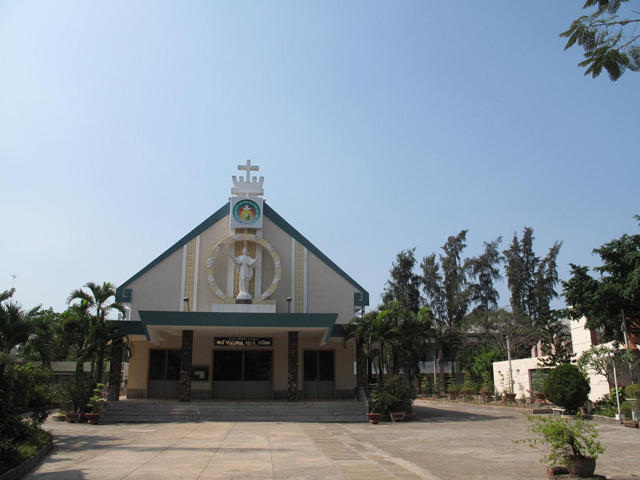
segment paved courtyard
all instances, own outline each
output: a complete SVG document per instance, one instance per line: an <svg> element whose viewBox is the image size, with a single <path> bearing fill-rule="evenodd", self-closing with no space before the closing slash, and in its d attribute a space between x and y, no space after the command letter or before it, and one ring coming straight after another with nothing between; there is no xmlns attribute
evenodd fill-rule
<svg viewBox="0 0 640 480"><path fill-rule="evenodd" d="M527 421L522 414L511 409L461 405L417 401L414 408L418 420L406 423L371 425L365 424L229 423L201 422L197 423L97 425L47 422L46 427L54 434L55 446L53 451L26 479L31 480L54 479L76 480L147 479L490 479L546 479L546 467L539 463L541 453L521 444L514 444L511 440L527 436ZM612 480L640 479L640 431L603 423L600 427L601 440L607 451L599 460L596 472Z"/></svg>

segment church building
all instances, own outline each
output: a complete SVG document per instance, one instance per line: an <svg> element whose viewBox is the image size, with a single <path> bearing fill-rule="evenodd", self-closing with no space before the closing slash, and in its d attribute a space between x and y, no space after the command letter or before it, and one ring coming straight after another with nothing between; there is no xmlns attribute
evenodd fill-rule
<svg viewBox="0 0 640 480"><path fill-rule="evenodd" d="M163 398L183 401L217 399L267 399L292 401L315 398L335 399L354 398L357 386L355 367L356 354L354 342L344 343L341 327L369 303L368 292L278 214L264 199L263 178L252 174L260 169L249 162L238 167L242 175L234 176L231 200L117 289L118 298L129 310L128 318L121 325L132 341L134 352L130 359L127 398Z"/></svg>

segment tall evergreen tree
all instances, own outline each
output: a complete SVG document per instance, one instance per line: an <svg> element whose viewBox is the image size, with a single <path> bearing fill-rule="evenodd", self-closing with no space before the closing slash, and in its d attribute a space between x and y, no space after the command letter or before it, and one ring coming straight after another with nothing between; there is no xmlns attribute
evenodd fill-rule
<svg viewBox="0 0 640 480"><path fill-rule="evenodd" d="M545 257L541 258L536 255L533 249L533 228L525 227L521 240L515 233L511 245L503 252L506 259L505 269L509 289L511 293L511 304L513 312L518 315L523 315L530 319L531 325L535 328L538 338L542 340L544 353L549 355L549 359L543 361L543 366L552 366L570 361L571 356L566 347L565 341L568 336L563 324L557 317L556 311L551 308L551 301L558 296L556 288L558 282L557 265L557 259L562 243L555 242Z"/></svg>
<svg viewBox="0 0 640 480"><path fill-rule="evenodd" d="M385 289L382 296L383 305L384 309L394 301L400 302L402 308L412 312L417 313L421 307L422 301L420 294L420 289L421 279L419 275L413 272L417 262L415 258L415 246L414 248L401 251L397 256L390 271L391 278L387 281Z"/></svg>
<svg viewBox="0 0 640 480"><path fill-rule="evenodd" d="M468 281L469 264L461 258L466 245L466 238L467 230L462 230L458 235L449 237L442 248L444 253L440 255L437 261L435 252L423 258L421 265L423 273L422 281L426 302L433 314L435 335L438 343L438 356L441 382L444 382L444 355L447 350L452 360L455 356L455 349L459 342L464 319L469 309L471 297Z"/></svg>
<svg viewBox="0 0 640 480"><path fill-rule="evenodd" d="M515 233L511 245L503 252L506 260L505 269L508 285L511 295L510 302L513 311L521 313L529 317L534 326L546 324L554 316L550 304L553 299L559 297L555 289L558 282L557 265L557 259L562 243L556 241L546 256L542 259L536 255L533 249L533 228L525 227L521 240Z"/></svg>
<svg viewBox="0 0 640 480"><path fill-rule="evenodd" d="M475 305L473 312L488 311L498 307L499 295L494 283L503 279L500 273L500 266L504 259L498 247L502 241L502 237L499 237L492 242L484 242L485 251L477 257L473 258L469 261L470 276L474 281L470 284L471 300Z"/></svg>

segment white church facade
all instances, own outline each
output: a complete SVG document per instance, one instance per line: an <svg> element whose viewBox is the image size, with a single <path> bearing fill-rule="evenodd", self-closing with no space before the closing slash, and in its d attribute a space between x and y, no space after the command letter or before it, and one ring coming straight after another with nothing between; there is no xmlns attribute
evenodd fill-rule
<svg viewBox="0 0 640 480"><path fill-rule="evenodd" d="M139 272L117 288L118 299L129 309L130 316L120 324L132 341L134 353L129 360L127 398L165 398L183 401L215 399L260 399L291 400L318 398L353 398L358 386L354 365L356 356L354 342L344 343L341 327L368 304L369 294L264 201L263 178L251 175L259 168L249 162L238 167L244 174L233 178L232 198L227 203Z"/></svg>

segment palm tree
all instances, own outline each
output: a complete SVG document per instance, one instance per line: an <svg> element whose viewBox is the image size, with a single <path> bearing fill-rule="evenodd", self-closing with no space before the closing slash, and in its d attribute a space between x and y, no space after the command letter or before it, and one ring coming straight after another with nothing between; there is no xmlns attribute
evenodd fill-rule
<svg viewBox="0 0 640 480"><path fill-rule="evenodd" d="M371 311L366 313L359 317L355 317L345 324L343 328L344 338L345 345L351 339L355 339L357 352L366 359L368 366L370 366L373 353L373 346L375 342L373 327L373 322L377 317L379 312L375 311ZM371 370L367 367L367 384L371 384Z"/></svg>
<svg viewBox="0 0 640 480"><path fill-rule="evenodd" d="M433 320L429 309L426 307L417 315L410 311L402 309L397 312L396 317L395 335L392 343L395 372L401 371L405 374L410 385L412 384L414 378L419 375L420 371L419 363L425 350L426 344L432 330Z"/></svg>
<svg viewBox="0 0 640 480"><path fill-rule="evenodd" d="M79 300L81 305L85 306L91 318L91 324L90 335L95 347L96 357L96 372L95 379L97 383L101 383L103 375L105 347L109 340L106 326L107 316L111 311L115 310L125 315L125 309L123 305L116 301L116 297L115 286L109 282L105 282L101 285L89 281L85 286L90 292L80 289L73 290L66 301L70 304L76 300Z"/></svg>
<svg viewBox="0 0 640 480"><path fill-rule="evenodd" d="M380 378L383 378L385 369L390 376L392 373L393 363L391 359L393 352L393 343L397 335L397 319L398 311L394 306L399 304L399 302L391 302L392 308L380 311L373 321L372 325L371 340L377 344L379 350L378 355L379 372Z"/></svg>
<svg viewBox="0 0 640 480"><path fill-rule="evenodd" d="M40 306L35 307L27 311L23 310L19 303L12 301L8 301L13 294L14 289L0 293L0 388L3 388L4 375L9 355L14 348L29 343L37 343L46 337L45 332L46 328L39 320Z"/></svg>
<svg viewBox="0 0 640 480"><path fill-rule="evenodd" d="M71 305L68 310L63 313L60 325L60 340L65 346L66 351L76 362L76 376L78 377L84 369L84 362L93 356L95 352L95 346L94 337L91 333L92 320L89 314L88 307L88 303L84 302Z"/></svg>

